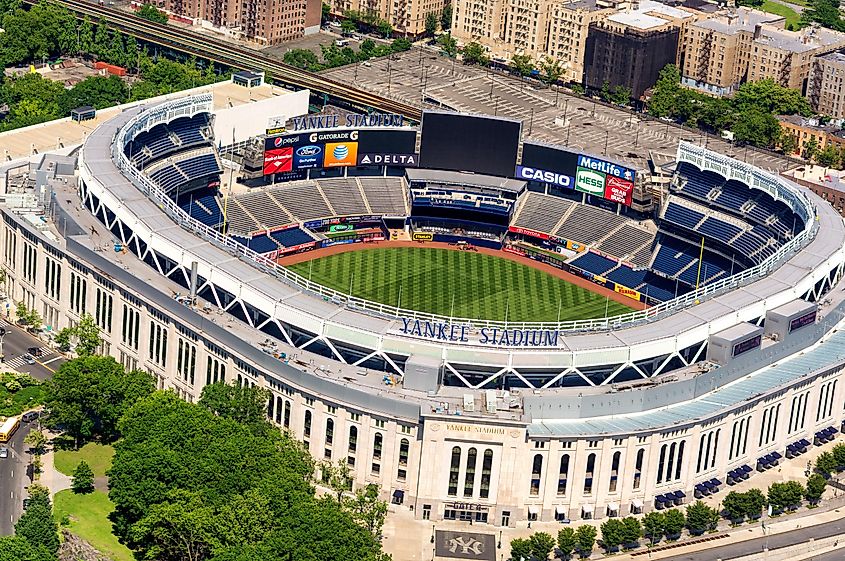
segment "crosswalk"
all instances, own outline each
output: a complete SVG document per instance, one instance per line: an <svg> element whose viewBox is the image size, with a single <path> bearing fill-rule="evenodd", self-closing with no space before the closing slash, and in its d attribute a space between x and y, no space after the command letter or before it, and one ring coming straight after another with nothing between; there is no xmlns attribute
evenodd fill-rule
<svg viewBox="0 0 845 561"><path fill-rule="evenodd" d="M44 345L40 347L39 346L40 356L36 357L36 360L42 363L50 360L51 355L55 355L57 354L51 347ZM26 366L26 362L22 355L12 358L4 362L3 365L10 368L18 368Z"/></svg>

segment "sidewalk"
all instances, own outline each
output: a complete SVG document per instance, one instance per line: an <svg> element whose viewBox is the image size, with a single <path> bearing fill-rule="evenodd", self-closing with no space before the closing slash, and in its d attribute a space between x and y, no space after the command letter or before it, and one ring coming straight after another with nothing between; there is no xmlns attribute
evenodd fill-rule
<svg viewBox="0 0 845 561"><path fill-rule="evenodd" d="M46 453L42 456L42 472L39 479L35 482L48 488L50 492L51 500L58 491L71 488L71 477L61 473L54 468L54 450L51 445ZM51 441L56 435L44 429L45 433Z"/></svg>

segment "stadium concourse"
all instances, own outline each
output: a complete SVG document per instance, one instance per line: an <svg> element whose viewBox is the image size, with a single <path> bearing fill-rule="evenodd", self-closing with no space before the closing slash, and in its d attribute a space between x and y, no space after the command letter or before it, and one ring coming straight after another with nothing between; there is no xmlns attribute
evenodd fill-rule
<svg viewBox="0 0 845 561"><path fill-rule="evenodd" d="M522 138L522 122L480 115L426 112L419 126L345 128L262 130L281 109L256 103L217 111L209 93L126 108L85 137L73 167L44 165L35 183L10 178L0 234L12 297L39 311L54 331L92 311L104 339L104 350L128 366L152 371L160 386L192 401L215 380L261 386L272 392L267 417L303 441L316 458L349 464L357 487L374 482L388 500L422 521L453 520L503 527L534 520L588 519L647 512L716 492L829 441L842 426L845 337L837 328L843 318L842 266L845 261L845 224L826 202L783 178L690 143L678 144L670 181L662 184L648 169ZM488 249L568 273L648 307L621 315L554 322L449 317L370 300L322 285L277 264L288 255L399 238ZM291 113L309 93L293 92L274 98ZM263 131L241 132L240 122ZM27 171L29 161L9 164Z"/></svg>

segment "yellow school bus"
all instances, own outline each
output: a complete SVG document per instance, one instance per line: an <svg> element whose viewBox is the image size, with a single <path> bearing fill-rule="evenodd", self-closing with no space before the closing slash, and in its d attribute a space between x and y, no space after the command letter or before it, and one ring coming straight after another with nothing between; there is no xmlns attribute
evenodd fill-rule
<svg viewBox="0 0 845 561"><path fill-rule="evenodd" d="M3 421L0 425L0 442L7 442L11 437L19 425L19 417L10 417Z"/></svg>

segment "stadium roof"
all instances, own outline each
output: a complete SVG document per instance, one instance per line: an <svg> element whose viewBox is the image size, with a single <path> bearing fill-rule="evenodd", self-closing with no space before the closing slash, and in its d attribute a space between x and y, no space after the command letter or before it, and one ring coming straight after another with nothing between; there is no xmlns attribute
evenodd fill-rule
<svg viewBox="0 0 845 561"><path fill-rule="evenodd" d="M407 168L406 173L409 181L422 181L464 186L478 187L518 193L522 192L526 186L526 181L498 177L480 174L412 168Z"/></svg>

